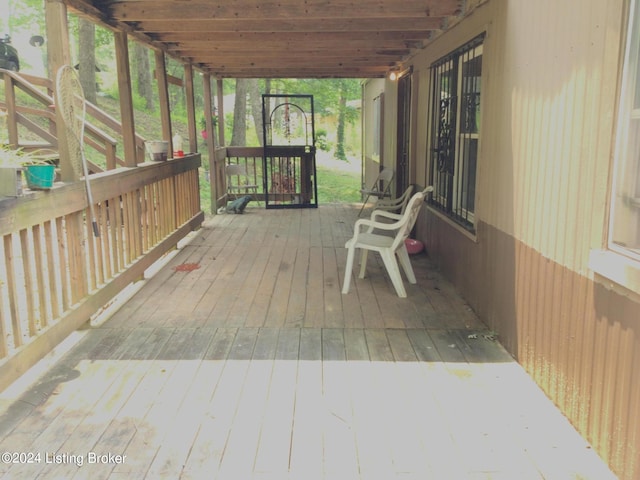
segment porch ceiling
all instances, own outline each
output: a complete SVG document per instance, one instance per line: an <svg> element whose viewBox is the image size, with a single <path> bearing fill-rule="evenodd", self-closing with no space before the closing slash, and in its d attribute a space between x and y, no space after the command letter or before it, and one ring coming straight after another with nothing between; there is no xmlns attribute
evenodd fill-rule
<svg viewBox="0 0 640 480"><path fill-rule="evenodd" d="M219 78L364 78L381 77L394 68L402 68L402 64L415 50L420 49L436 34L454 23L465 14L465 5L479 3L460 0L281 0L277 2L250 0L217 1L193 0L64 0L72 10L128 33Z"/></svg>

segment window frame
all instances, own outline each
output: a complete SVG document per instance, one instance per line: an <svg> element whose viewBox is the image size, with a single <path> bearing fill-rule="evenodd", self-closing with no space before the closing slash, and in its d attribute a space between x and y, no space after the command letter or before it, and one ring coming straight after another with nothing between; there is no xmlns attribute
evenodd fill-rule
<svg viewBox="0 0 640 480"><path fill-rule="evenodd" d="M428 127L430 135L429 164L429 183L435 186L436 190L428 202L432 207L475 236L476 216L475 207L478 166L481 136L480 123L482 91L482 63L483 62L485 31L468 42L432 63L430 67L431 86L429 100L429 118ZM470 101L474 102L473 129L468 128L469 111L464 111ZM471 166L472 157L466 155L473 141L475 145L475 155ZM468 66L478 63L480 69L476 72ZM473 186L468 180L473 177Z"/></svg>
<svg viewBox="0 0 640 480"><path fill-rule="evenodd" d="M618 102L618 106L613 173L611 189L609 220L607 242L608 249L628 257L636 261L640 261L640 226L637 230L635 240L638 244L631 247L624 246L621 241L616 241L616 227L628 217L623 218L619 217L621 202L633 204L631 208L635 208L638 217L637 221L640 225L640 70L640 0L632 0L629 5L629 20L624 50L622 73L622 82ZM630 188L627 184L627 189L634 190L635 194L631 197L622 193L623 187L620 182L623 177L634 184ZM635 146L635 165L631 164L632 160L630 151Z"/></svg>
<svg viewBox="0 0 640 480"><path fill-rule="evenodd" d="M605 248L590 251L589 269L595 273L595 279L612 290L640 301L640 251L637 246L628 249L621 241L616 242L614 232L618 211L621 205L620 180L628 175L630 170L627 166L629 149L635 142L635 173L636 177L635 193L640 197L640 0L630 0L629 5L629 14L624 37L621 41L623 52L620 90L617 100L617 116L613 146L613 165L609 201L608 222L605 226L606 234ZM634 139L630 138L633 121L638 122L635 128ZM640 241L640 232L634 241ZM638 108L633 108L634 99Z"/></svg>

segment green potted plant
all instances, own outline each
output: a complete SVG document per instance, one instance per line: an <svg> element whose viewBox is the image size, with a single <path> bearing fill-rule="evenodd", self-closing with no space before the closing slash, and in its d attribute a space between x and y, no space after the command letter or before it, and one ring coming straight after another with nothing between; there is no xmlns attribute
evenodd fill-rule
<svg viewBox="0 0 640 480"><path fill-rule="evenodd" d="M206 140L208 136L206 128L206 120L205 116L201 116L200 122L201 134L202 138ZM218 121L217 116L218 115L212 115L212 125L215 129L217 126Z"/></svg>

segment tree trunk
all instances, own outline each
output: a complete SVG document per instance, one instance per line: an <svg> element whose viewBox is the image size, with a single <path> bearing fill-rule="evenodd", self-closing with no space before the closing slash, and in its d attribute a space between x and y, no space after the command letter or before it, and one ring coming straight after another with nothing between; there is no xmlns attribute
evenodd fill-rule
<svg viewBox="0 0 640 480"><path fill-rule="evenodd" d="M336 143L336 150L335 155L336 159L343 160L347 160L345 149L344 145L345 141L346 105L346 97L343 86L341 85L340 93L339 108L338 120L336 136L337 136Z"/></svg>
<svg viewBox="0 0 640 480"><path fill-rule="evenodd" d="M257 137L261 147L263 144L263 129L262 106L261 96L259 90L259 79L251 79L249 82L249 99L251 107L251 111L254 121Z"/></svg>
<svg viewBox="0 0 640 480"><path fill-rule="evenodd" d="M247 105L248 82L247 79L237 79L236 83L234 109L234 116L232 136L230 146L246 146L246 127Z"/></svg>
<svg viewBox="0 0 640 480"><path fill-rule="evenodd" d="M152 83L152 75L148 50L141 44L137 42L134 42L134 67L136 71L137 88L137 92L145 101L145 106L147 110L153 110L154 106L154 99Z"/></svg>
<svg viewBox="0 0 640 480"><path fill-rule="evenodd" d="M95 40L95 25L91 22L81 17L79 19L79 33L78 37L79 43L79 76L86 100L94 104L97 103L96 81Z"/></svg>

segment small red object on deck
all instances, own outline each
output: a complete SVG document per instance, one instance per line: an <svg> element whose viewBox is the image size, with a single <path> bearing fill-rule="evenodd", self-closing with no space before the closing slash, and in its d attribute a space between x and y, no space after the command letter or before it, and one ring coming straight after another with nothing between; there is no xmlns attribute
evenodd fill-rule
<svg viewBox="0 0 640 480"><path fill-rule="evenodd" d="M423 251L424 247L424 244L418 240L408 238L406 239L405 240L405 245L409 254L417 254Z"/></svg>
<svg viewBox="0 0 640 480"><path fill-rule="evenodd" d="M174 271L189 272L200 268L200 265L197 263L185 263L174 267Z"/></svg>

